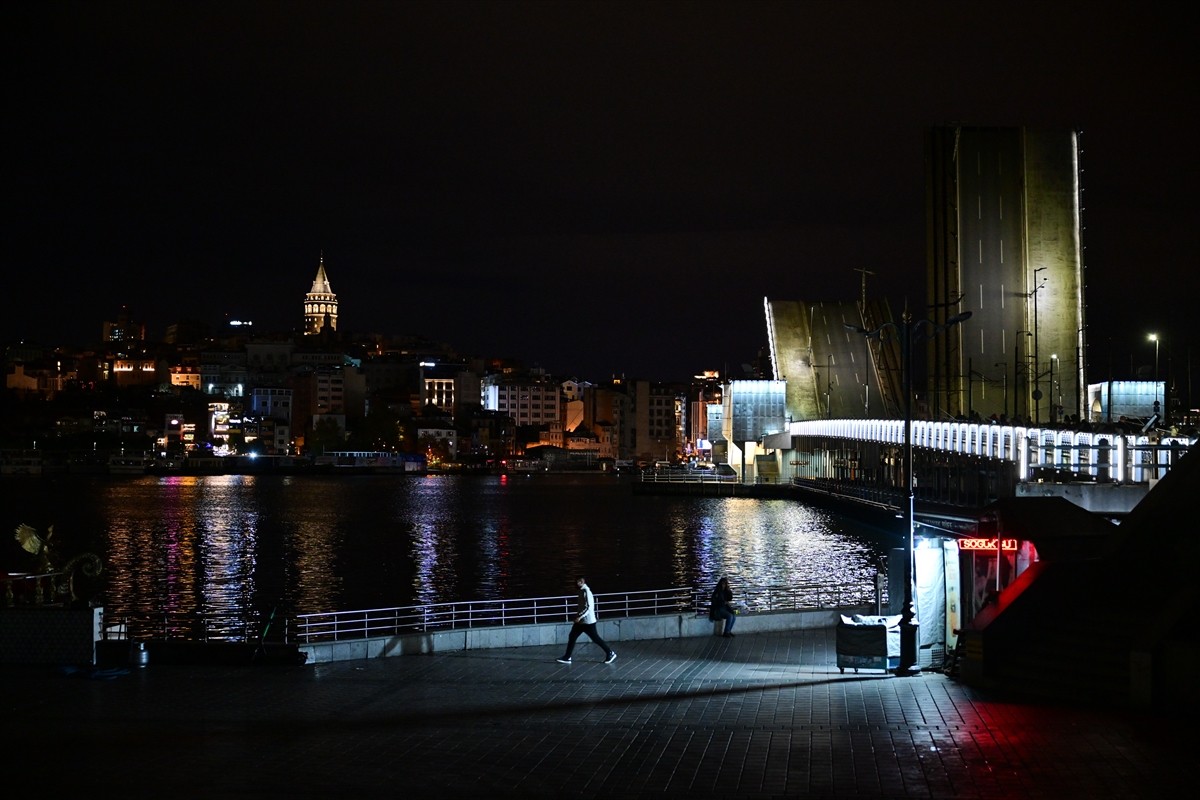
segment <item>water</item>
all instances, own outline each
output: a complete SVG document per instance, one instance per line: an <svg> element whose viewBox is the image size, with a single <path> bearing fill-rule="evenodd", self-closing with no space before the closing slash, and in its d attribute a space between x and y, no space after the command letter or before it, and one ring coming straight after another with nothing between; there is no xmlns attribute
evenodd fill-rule
<svg viewBox="0 0 1200 800"><path fill-rule="evenodd" d="M64 476L0 481L0 518L9 532L23 521L44 532L50 524L61 553L90 550L104 559L103 601L108 611L231 614L281 607L297 613L396 606L446 601L568 595L574 592L573 576L584 573L597 593L685 586L708 587L724 574L738 587L834 582L870 586L892 541L852 521L797 501L717 497L674 497L633 494L628 483L610 476L139 476L127 478ZM32 562L10 535L1 566L11 570L29 569Z"/></svg>

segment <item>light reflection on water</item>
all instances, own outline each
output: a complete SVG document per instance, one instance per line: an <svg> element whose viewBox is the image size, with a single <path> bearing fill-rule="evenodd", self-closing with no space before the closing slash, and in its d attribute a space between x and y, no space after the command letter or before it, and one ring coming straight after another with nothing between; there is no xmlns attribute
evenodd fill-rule
<svg viewBox="0 0 1200 800"><path fill-rule="evenodd" d="M793 500L634 495L626 482L592 476L481 477L449 476L250 476L146 477L118 480L55 478L17 496L9 482L0 483L6 524L56 525L56 535L89 547L103 556L107 577L105 604L114 613L133 611L229 614L231 626L246 611L285 607L297 613L463 600L573 594L573 575L586 574L596 592L711 585L724 574L737 586L764 586L834 581L870 586L888 544L852 522Z"/></svg>

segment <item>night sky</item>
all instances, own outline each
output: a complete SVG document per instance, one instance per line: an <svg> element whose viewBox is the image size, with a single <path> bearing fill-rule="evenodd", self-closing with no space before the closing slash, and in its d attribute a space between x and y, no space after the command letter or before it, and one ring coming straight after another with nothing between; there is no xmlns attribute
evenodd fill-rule
<svg viewBox="0 0 1200 800"><path fill-rule="evenodd" d="M1091 380L1128 377L1130 364L1153 364L1152 330L1164 335L1160 363L1181 373L1189 342L1196 349L1195 191L1197 167L1192 135L1195 63L1191 29L1170 4L1073 2L563 3L132 3L18 2L2 11L7 61L6 296L0 339L80 344L98 337L101 323L127 304L155 338L178 319L252 318L260 330L295 328L322 251L345 331L423 335L469 354L517 358L567 377L683 379L708 368L736 373L766 345L762 298L850 301L860 294L860 269L871 270L867 294L924 304L923 129L949 123L1082 129Z"/></svg>

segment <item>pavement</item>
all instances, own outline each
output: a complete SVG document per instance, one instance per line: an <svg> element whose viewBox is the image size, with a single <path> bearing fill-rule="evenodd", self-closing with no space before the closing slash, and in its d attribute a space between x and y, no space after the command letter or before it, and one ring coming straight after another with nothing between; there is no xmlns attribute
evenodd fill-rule
<svg viewBox="0 0 1200 800"><path fill-rule="evenodd" d="M881 671L841 672L836 666L833 629L655 641L613 642L619 659L605 666L600 648L581 638L571 665L557 664L560 646L482 650L303 666L268 664L197 666L154 664L127 670L0 667L4 762L0 786L62 797L65 791L103 791L114 796L192 798L423 797L754 798L803 796L821 798L1158 798L1191 795L1197 776L1197 758L1182 718L1116 708L1080 707L1000 696L966 686L939 672L897 678Z"/></svg>

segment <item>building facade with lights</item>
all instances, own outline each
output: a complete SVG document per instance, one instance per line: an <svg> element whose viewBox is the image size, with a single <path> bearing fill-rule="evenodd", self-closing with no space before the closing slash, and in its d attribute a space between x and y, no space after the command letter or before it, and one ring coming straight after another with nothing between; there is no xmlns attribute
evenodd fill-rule
<svg viewBox="0 0 1200 800"><path fill-rule="evenodd" d="M482 409L500 413L511 418L517 426L544 426L548 429L551 424L561 423L563 410L562 389L559 383L546 373L535 370L525 374L495 373L486 376L481 380L480 393Z"/></svg>

